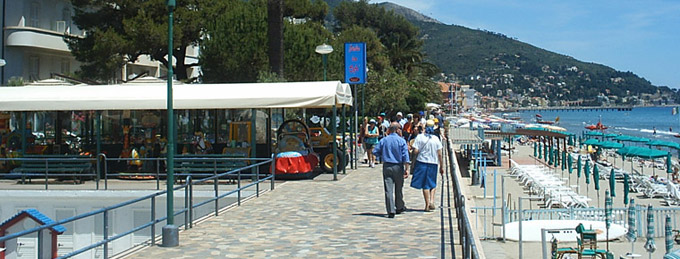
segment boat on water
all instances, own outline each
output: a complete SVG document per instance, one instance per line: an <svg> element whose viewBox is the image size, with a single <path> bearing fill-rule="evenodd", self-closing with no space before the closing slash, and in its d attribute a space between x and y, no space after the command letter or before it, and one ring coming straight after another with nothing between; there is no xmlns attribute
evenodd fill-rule
<svg viewBox="0 0 680 259"><path fill-rule="evenodd" d="M554 125L558 123L559 121L559 117L556 117L555 121L549 121L543 120L541 115L540 114L536 114L536 123L540 124L549 125Z"/></svg>
<svg viewBox="0 0 680 259"><path fill-rule="evenodd" d="M604 125L600 122L596 123L598 124L593 124L585 126L586 129L591 130L604 130L608 129L608 127Z"/></svg>

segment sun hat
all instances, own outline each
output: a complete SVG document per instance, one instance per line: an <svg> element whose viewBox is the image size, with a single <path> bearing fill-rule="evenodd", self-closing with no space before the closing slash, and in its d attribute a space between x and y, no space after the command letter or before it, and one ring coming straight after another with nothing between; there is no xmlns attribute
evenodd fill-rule
<svg viewBox="0 0 680 259"><path fill-rule="evenodd" d="M413 118L413 114L409 113L408 115L407 113L407 118L409 118L409 119Z"/></svg>
<svg viewBox="0 0 680 259"><path fill-rule="evenodd" d="M426 126L430 127L434 126L435 122L434 120L430 119L426 121Z"/></svg>
<svg viewBox="0 0 680 259"><path fill-rule="evenodd" d="M375 119L371 119L369 122L369 124L376 124L376 120Z"/></svg>
<svg viewBox="0 0 680 259"><path fill-rule="evenodd" d="M397 115L398 116L402 116L403 118L403 113L401 112L397 112L396 116Z"/></svg>
<svg viewBox="0 0 680 259"><path fill-rule="evenodd" d="M378 115L383 116L387 115L383 112L382 112Z"/></svg>
<svg viewBox="0 0 680 259"><path fill-rule="evenodd" d="M433 119L434 123L438 123L440 121L436 118Z"/></svg>

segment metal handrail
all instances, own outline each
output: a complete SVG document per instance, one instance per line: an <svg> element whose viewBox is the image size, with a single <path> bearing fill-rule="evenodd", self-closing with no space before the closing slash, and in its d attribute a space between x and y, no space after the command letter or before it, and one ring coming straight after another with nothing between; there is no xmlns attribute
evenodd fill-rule
<svg viewBox="0 0 680 259"><path fill-rule="evenodd" d="M451 137L447 141L447 148L449 159L449 165L451 169L454 195L454 202L456 209L456 217L458 220L459 239L462 246L462 258L468 259L469 258L480 258L479 251L475 242L476 238L471 226L471 223L465 209L465 198L462 193L461 185L458 178L454 172L457 168L455 162L454 153L451 146Z"/></svg>
<svg viewBox="0 0 680 259"><path fill-rule="evenodd" d="M451 258L456 258L455 253L454 232L453 223L453 219L451 203L451 195L450 191L451 187L449 178L450 178L449 174L453 172L454 168L450 167L448 163L446 163L447 170L445 176L442 176L441 185L442 188L440 202L440 216L441 238L441 258L446 258L446 244L445 225L444 220L445 216L444 210L446 209L448 213L449 243ZM447 154L443 156L444 160L448 158L448 147L443 151ZM446 196L447 205L444 207L444 197ZM447 142L442 143L447 147ZM444 193L444 187L446 190L446 195Z"/></svg>
<svg viewBox="0 0 680 259"><path fill-rule="evenodd" d="M25 177L38 176L44 176L45 182L45 189L47 190L49 187L48 181L49 177L87 177L92 176L97 182L98 187L98 172L96 168L90 172L74 173L50 172L50 162L68 162L79 161L92 163L93 162L97 162L97 158L93 157L65 157L61 158L57 157L45 157L41 158L35 157L17 157L15 158L0 158L0 161L16 161L20 162L25 161L44 162L45 167L43 173L23 172L19 175L22 179L22 183ZM43 170L41 167L40 170Z"/></svg>
<svg viewBox="0 0 680 259"><path fill-rule="evenodd" d="M0 243L44 230L55 226L72 222L97 215L102 214L104 218L103 227L103 240L96 242L58 258L66 258L74 256L100 246L104 246L104 258L108 258L108 244L113 241L131 234L137 231L150 227L151 229L151 244L155 245L155 224L166 220L167 216L155 218L155 198L159 196L167 194L167 190L163 190L138 198L133 199L100 209L78 215L48 224L43 225L30 229L5 236L0 237ZM260 179L259 166L267 164L273 165L275 159L269 158L257 159L252 160L262 161L250 165L211 176L194 182L191 175L187 176L185 184L173 187L173 191L185 189L185 208L175 211L174 215L185 214L185 220L184 225L186 229L193 227L193 209L197 208L207 203L193 204L193 185L199 183L215 179L215 196L209 202L215 201L215 215L218 215L219 211L218 200L229 195L238 192L238 198L237 202L240 207L241 201L241 191L252 186L257 186L255 195L259 196L259 184L264 181L271 180L271 186L274 187L274 175L270 174L266 177ZM108 213L113 210L137 203L150 199L151 203L150 209L152 219L148 222L122 233L109 237L108 234ZM217 183L219 178L224 176L238 174L238 188L225 194L218 195ZM252 176L256 176L256 181L244 186L240 185L241 176ZM255 174L241 174L241 171L250 169L257 168ZM99 156L98 154L97 158L103 157L106 162L106 155ZM39 240L43 235L38 235Z"/></svg>

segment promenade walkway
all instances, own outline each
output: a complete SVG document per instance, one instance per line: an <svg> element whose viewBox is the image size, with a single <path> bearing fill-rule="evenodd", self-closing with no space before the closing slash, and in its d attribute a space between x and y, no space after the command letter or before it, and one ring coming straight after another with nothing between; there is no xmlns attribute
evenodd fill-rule
<svg viewBox="0 0 680 259"><path fill-rule="evenodd" d="M331 175L322 175L313 180L287 182L277 186L275 190L221 213L218 217L210 218L188 230L180 232L180 246L173 248L149 247L127 256L133 258L255 258L271 257L288 258L292 257L325 258L437 258L441 256L441 234L440 209L430 212L423 212L424 203L421 191L409 187L410 178L405 181L404 194L408 211L391 219L386 217L382 179L381 164L372 169L360 164L359 170L350 170L337 181L331 181ZM447 240L446 257L450 256L448 244L448 222L445 222ZM439 206L440 189L438 185L437 202ZM458 244L456 255L460 256ZM456 227L455 218L452 226Z"/></svg>

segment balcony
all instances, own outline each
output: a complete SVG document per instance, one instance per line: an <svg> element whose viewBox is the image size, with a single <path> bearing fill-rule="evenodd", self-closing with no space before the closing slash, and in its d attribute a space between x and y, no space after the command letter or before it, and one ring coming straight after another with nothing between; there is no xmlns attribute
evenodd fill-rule
<svg viewBox="0 0 680 259"><path fill-rule="evenodd" d="M6 46L11 47L25 47L38 48L48 50L64 52L69 52L69 48L63 39L64 32L59 33L55 31L31 27L10 26L5 28L7 37Z"/></svg>

